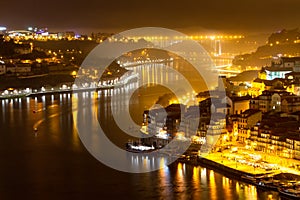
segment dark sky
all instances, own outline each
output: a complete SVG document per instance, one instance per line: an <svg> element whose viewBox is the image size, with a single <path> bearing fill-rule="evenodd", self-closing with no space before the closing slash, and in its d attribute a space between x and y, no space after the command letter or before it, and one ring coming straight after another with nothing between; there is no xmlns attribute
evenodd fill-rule
<svg viewBox="0 0 300 200"><path fill-rule="evenodd" d="M217 32L227 31L228 32L236 32L274 31L284 28L295 28L300 27L300 0L204 0L143 0L124 0L113 1L109 0L105 1L101 0L40 0L1 0L0 25L10 28L24 28L28 26L39 26L46 27L57 30L66 29L81 31L89 31L93 30L106 31L120 31L132 28L147 26L154 26L177 29L187 33L193 31L205 30Z"/></svg>

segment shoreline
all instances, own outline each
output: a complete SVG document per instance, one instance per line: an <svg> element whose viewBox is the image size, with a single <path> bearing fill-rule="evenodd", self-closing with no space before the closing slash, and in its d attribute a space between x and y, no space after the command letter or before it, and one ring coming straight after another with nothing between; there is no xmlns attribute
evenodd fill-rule
<svg viewBox="0 0 300 200"><path fill-rule="evenodd" d="M211 154L204 156L199 156L189 159L179 159L175 162L179 162L194 166L199 166L204 167L217 172L227 177L244 183L253 185L259 190L270 191L277 192L281 198L294 199L299 199L300 196L299 187L300 180L299 175L290 172L286 172L279 170L263 171L262 169L258 170L253 169L253 173L251 170L245 170L245 165L240 163L234 167L225 165L224 160L218 161L220 160L213 160ZM293 176L293 180L284 177L288 175Z"/></svg>
<svg viewBox="0 0 300 200"><path fill-rule="evenodd" d="M253 184L251 185L257 186L256 179L256 178L269 175L273 173L260 173L254 174L249 172L245 172L241 170L232 168L225 165L212 160L205 157L199 156L195 159L185 160L180 159L178 162L186 163L186 164L205 167L218 172L227 177L237 179L235 180L240 180L246 183Z"/></svg>
<svg viewBox="0 0 300 200"><path fill-rule="evenodd" d="M242 167L246 167L239 163L236 168L231 167L233 166L228 166L224 163L213 160L207 156L196 156L198 157L187 159L179 159L175 162L179 162L195 166L201 166L215 171L229 178L231 178L244 183L250 184L254 186L258 189L262 189L262 190L279 192L279 188L277 187L271 188L267 186L261 185L259 184L259 180L265 178L271 178L276 175L284 172L277 170L273 170L269 172L267 171L260 170L256 170L256 172L247 171Z"/></svg>
<svg viewBox="0 0 300 200"><path fill-rule="evenodd" d="M23 93L12 94L2 95L0 93L0 100L10 99L14 99L26 97L33 97L43 95L48 95L64 93L75 93L79 92L96 91L108 89L111 89L120 87L132 82L133 81L139 78L138 75L139 74L132 74L120 82L117 83L113 85L102 85L97 87L83 88L65 88L67 89L62 88L58 90L59 89L44 91L37 92Z"/></svg>

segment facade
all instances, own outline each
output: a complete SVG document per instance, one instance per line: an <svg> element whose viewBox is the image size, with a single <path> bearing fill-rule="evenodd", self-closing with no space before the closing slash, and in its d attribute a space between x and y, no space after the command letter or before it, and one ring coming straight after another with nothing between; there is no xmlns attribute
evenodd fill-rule
<svg viewBox="0 0 300 200"><path fill-rule="evenodd" d="M11 75L11 74L15 74L16 72L16 70L17 66L15 64L11 63L6 63L6 74Z"/></svg>
<svg viewBox="0 0 300 200"><path fill-rule="evenodd" d="M200 111L200 115L203 116L210 116L212 112L213 113L222 113L226 115L232 114L231 113L231 100L225 97L223 98L208 98L200 102L199 103Z"/></svg>
<svg viewBox="0 0 300 200"><path fill-rule="evenodd" d="M288 96L292 96L292 94L285 91L265 91L260 95L250 100L250 109L256 109L260 110L264 113L271 111L275 111L280 112L281 110L281 103L282 99Z"/></svg>
<svg viewBox="0 0 300 200"><path fill-rule="evenodd" d="M27 63L18 63L16 69L15 73L19 75L23 74L26 75L30 73L31 73L31 64Z"/></svg>
<svg viewBox="0 0 300 200"><path fill-rule="evenodd" d="M16 44L16 47L14 49L15 53L20 54L28 54L32 52L32 48L31 44Z"/></svg>
<svg viewBox="0 0 300 200"><path fill-rule="evenodd" d="M276 78L285 78L285 75L293 71L293 68L291 67L283 68L271 67L267 67L266 69L265 67L266 75L267 80L272 80Z"/></svg>
<svg viewBox="0 0 300 200"><path fill-rule="evenodd" d="M281 117L277 115L271 115L269 116L265 116L265 119L255 125L251 130L249 139L246 140L247 145L256 150L288 158L295 158L300 159L300 140L299 123L294 118L286 117Z"/></svg>
<svg viewBox="0 0 300 200"><path fill-rule="evenodd" d="M230 114L236 115L234 114L240 114L249 109L250 107L249 108L251 97L252 96L250 96L246 95L248 96L236 97L230 97L231 101L228 102L231 102L231 110Z"/></svg>
<svg viewBox="0 0 300 200"><path fill-rule="evenodd" d="M276 78L285 78L285 75L292 72L300 72L300 57L281 57L274 60L273 61L271 66L265 68L266 74L266 79L268 80L272 80Z"/></svg>
<svg viewBox="0 0 300 200"><path fill-rule="evenodd" d="M294 72L300 72L300 57L281 57L281 66L285 68L292 67Z"/></svg>
<svg viewBox="0 0 300 200"><path fill-rule="evenodd" d="M201 147L201 151L206 152L221 150L222 148L226 146L229 139L227 136L226 123L226 119L224 114L220 113L216 115L214 115L214 119L211 119L210 124L207 125L206 136L206 143Z"/></svg>
<svg viewBox="0 0 300 200"><path fill-rule="evenodd" d="M187 112L185 113L180 126L180 131L185 133L185 136L189 138L193 136L201 136L200 129L200 111L199 106L190 106L187 110Z"/></svg>
<svg viewBox="0 0 300 200"><path fill-rule="evenodd" d="M162 134L162 133L166 134L168 138L174 138L179 131L179 130L181 123L181 112L184 116L185 110L185 106L181 104L172 104L165 108L155 108L149 111L148 118L148 126L147 131L148 129L149 134L153 135Z"/></svg>
<svg viewBox="0 0 300 200"><path fill-rule="evenodd" d="M287 84L285 80L286 79L276 78L272 80L266 80L258 78L253 81L252 86L249 90L250 90L250 95L255 97L261 95L265 90L274 91L286 91L286 86Z"/></svg>
<svg viewBox="0 0 300 200"><path fill-rule="evenodd" d="M286 113L290 113L300 111L300 96L288 96L284 98L281 103L281 111Z"/></svg>
<svg viewBox="0 0 300 200"><path fill-rule="evenodd" d="M6 74L6 67L4 62L2 61L0 61L0 75L2 75Z"/></svg>
<svg viewBox="0 0 300 200"><path fill-rule="evenodd" d="M250 108L253 109L258 109L265 113L270 111L281 112L291 113L292 112L300 111L300 97L285 91L264 91L263 94L259 95L259 96L252 99L251 98L250 104Z"/></svg>
<svg viewBox="0 0 300 200"><path fill-rule="evenodd" d="M249 109L238 115L234 116L235 119L233 121L233 135L235 136L234 141L238 141L240 143L244 143L244 145L246 141L250 136L250 130L255 126L257 122L261 121L262 117L262 112L259 110Z"/></svg>

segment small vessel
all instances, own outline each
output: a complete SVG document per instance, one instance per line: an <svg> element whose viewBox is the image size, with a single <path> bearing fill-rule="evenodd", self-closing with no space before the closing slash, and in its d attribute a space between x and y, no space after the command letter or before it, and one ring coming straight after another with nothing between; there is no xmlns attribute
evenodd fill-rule
<svg viewBox="0 0 300 200"><path fill-rule="evenodd" d="M149 147L151 146L147 146L140 144L142 143L136 142L130 142L126 143L126 150L130 152L138 153L147 152L151 152L155 150L156 150L153 146Z"/></svg>
<svg viewBox="0 0 300 200"><path fill-rule="evenodd" d="M298 189L291 189L293 188L285 189L279 188L278 190L280 195L282 198L291 199L300 199L300 190Z"/></svg>
<svg viewBox="0 0 300 200"><path fill-rule="evenodd" d="M242 179L246 182L251 183L256 183L257 179L255 177L247 175L242 175L241 178Z"/></svg>
<svg viewBox="0 0 300 200"><path fill-rule="evenodd" d="M271 190L276 191L278 190L278 186L274 184L272 180L268 181L259 181L257 185L257 188L265 190Z"/></svg>

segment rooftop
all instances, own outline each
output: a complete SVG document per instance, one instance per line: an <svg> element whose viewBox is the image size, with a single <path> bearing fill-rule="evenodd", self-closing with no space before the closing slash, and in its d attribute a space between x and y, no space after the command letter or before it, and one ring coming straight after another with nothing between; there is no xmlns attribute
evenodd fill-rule
<svg viewBox="0 0 300 200"><path fill-rule="evenodd" d="M265 70L267 71L278 72L279 71L284 72L288 72L288 71L292 72L293 70L293 68L291 67L266 67Z"/></svg>

